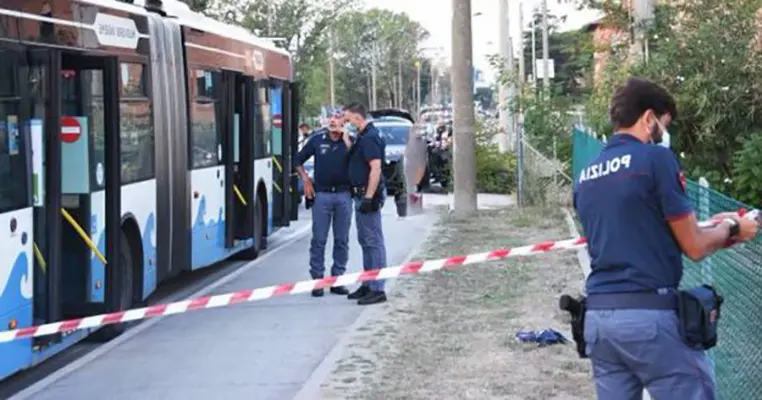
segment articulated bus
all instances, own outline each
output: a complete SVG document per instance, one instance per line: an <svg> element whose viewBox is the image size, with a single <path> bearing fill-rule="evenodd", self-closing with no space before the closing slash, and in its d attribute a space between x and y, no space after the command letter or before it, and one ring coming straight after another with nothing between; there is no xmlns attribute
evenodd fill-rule
<svg viewBox="0 0 762 400"><path fill-rule="evenodd" d="M239 27L227 25L194 13L177 0L3 0L0 4L0 331L135 307L144 302L160 282L183 271L205 268L229 257L254 258L266 245L268 236L297 218L295 182L290 170L298 119L297 92L289 53ZM120 334L124 325L115 325L96 331L76 331L0 344L0 379L37 364L91 334L104 340Z"/></svg>

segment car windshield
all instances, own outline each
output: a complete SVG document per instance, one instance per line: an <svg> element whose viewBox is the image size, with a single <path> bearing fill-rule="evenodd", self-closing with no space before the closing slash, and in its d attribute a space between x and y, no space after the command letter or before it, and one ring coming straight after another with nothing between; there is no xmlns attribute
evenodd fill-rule
<svg viewBox="0 0 762 400"><path fill-rule="evenodd" d="M402 145L406 144L408 136L412 127L408 125L377 125L377 127L380 132L382 137L385 141L387 145Z"/></svg>

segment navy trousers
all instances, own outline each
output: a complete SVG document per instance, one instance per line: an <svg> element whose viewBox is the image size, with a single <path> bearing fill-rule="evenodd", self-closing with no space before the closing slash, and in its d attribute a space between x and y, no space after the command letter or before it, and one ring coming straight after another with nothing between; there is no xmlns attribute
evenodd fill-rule
<svg viewBox="0 0 762 400"><path fill-rule="evenodd" d="M598 400L620 400L641 399L644 387L654 400L715 400L715 381L711 361L704 352L688 348L679 336L677 312L670 310L623 309L619 310L587 310L585 318L585 333L586 351L592 362L594 378Z"/></svg>
<svg viewBox="0 0 762 400"><path fill-rule="evenodd" d="M349 231L351 226L352 208L352 200L349 192L317 192L312 209L312 237L310 249L310 274L313 279L323 278L325 270L325 251L329 230L333 229L334 244L333 249L333 263L331 269L331 276L339 276L345 273L348 260L349 244Z"/></svg>
<svg viewBox="0 0 762 400"><path fill-rule="evenodd" d="M382 209L386 197L384 192L378 211L370 213L362 213L358 211L362 198L358 197L355 198L356 220L358 239L363 255L363 268L365 271L384 268L387 266L386 251L382 226L381 207ZM382 280L377 280L366 283L372 291L384 291L386 283Z"/></svg>

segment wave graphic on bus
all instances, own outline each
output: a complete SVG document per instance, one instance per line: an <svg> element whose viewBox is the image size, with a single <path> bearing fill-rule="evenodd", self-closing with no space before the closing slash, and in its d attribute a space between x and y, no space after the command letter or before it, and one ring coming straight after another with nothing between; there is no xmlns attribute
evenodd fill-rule
<svg viewBox="0 0 762 400"><path fill-rule="evenodd" d="M0 294L0 304L7 306L9 304L16 304L16 307L21 307L31 299L31 291L25 288L32 284L32 277L29 271L29 261L25 252L20 252L10 270L10 274L5 281L5 286L3 290Z"/></svg>
<svg viewBox="0 0 762 400"><path fill-rule="evenodd" d="M194 266L210 264L218 260L223 258L228 254L224 246L225 230L224 211L222 207L218 207L216 220L211 217L208 222L204 222L204 216L207 214L206 209L207 205L206 196L202 196L198 208L198 212L192 228L192 263Z"/></svg>

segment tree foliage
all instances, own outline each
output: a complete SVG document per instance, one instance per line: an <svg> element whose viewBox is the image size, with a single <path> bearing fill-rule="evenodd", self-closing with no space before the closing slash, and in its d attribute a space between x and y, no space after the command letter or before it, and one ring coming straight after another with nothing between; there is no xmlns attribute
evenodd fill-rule
<svg viewBox="0 0 762 400"><path fill-rule="evenodd" d="M401 97L404 108L412 108L417 75L415 62L420 60L419 45L428 38L428 32L417 22L412 20L405 14L382 9L371 9L366 11L354 11L342 15L332 29L337 82L336 93L337 99L344 101L357 101L368 102L372 64L376 65L377 102L379 106L396 105ZM421 62L421 81L422 99L427 92L429 62ZM398 89L401 74L402 90Z"/></svg>
<svg viewBox="0 0 762 400"><path fill-rule="evenodd" d="M565 96L581 97L587 94L592 82L593 45L591 36L587 32L572 30L563 32L559 30L560 24L565 21L567 17L548 14L548 21L549 34L548 47L549 58L555 61L555 78L551 81L555 91ZM538 60L542 60L542 13L533 14L535 41L535 55ZM524 46L524 58L525 70L528 75L532 73L532 29L525 31L523 35ZM537 70L538 75L542 72Z"/></svg>
<svg viewBox="0 0 762 400"><path fill-rule="evenodd" d="M643 76L662 84L674 94L678 105L678 118L669 129L672 136L671 145L680 156L683 168L693 179L704 175L714 187L747 202L757 204L762 198L759 184L762 172L758 159L762 145L762 52L757 16L762 0L717 0L709 2L681 2L657 7L654 22L648 32L648 61L633 61L626 49L610 48L611 57L599 92L591 98L588 114L599 132L610 130L606 116L607 98L615 86L631 75ZM610 24L620 24L619 28L627 28L626 10L609 6Z"/></svg>

